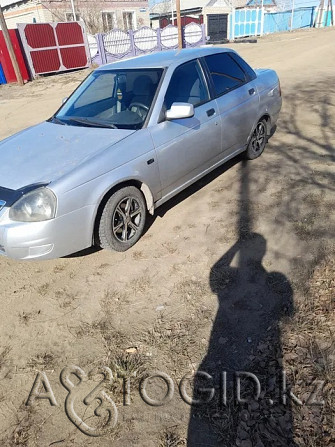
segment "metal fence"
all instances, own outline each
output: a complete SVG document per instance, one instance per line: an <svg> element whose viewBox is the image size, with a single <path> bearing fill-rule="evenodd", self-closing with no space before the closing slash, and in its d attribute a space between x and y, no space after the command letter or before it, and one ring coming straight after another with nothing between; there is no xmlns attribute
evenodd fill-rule
<svg viewBox="0 0 335 447"><path fill-rule="evenodd" d="M261 8L253 8L237 9L233 11L230 17L230 39L242 37L253 36L286 31L303 28L313 27L314 26L319 27L331 25L331 11L325 11L313 6L311 7L302 7L291 10L276 12L266 12Z"/></svg>
<svg viewBox="0 0 335 447"><path fill-rule="evenodd" d="M143 54L178 48L178 27L170 25L162 29L154 29L147 27L143 27L137 30L124 31L120 29L114 29L109 32L104 34L90 35L88 37L92 62L96 64L101 65L119 60L124 58L137 56ZM206 43L205 26L194 23L190 23L183 28L183 48L200 46Z"/></svg>
<svg viewBox="0 0 335 447"><path fill-rule="evenodd" d="M17 25L22 43L30 70L33 78L41 74L60 72L80 68L88 67L90 63L89 49L85 29L83 22L52 22L50 23L28 24L19 24Z"/></svg>

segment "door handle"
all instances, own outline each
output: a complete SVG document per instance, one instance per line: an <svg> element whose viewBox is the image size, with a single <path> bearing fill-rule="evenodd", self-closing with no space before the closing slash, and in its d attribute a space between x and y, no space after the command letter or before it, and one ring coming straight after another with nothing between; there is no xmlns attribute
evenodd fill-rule
<svg viewBox="0 0 335 447"><path fill-rule="evenodd" d="M252 88L250 89L249 90L249 95L254 95L255 94L255 90L256 89Z"/></svg>
<svg viewBox="0 0 335 447"><path fill-rule="evenodd" d="M215 109L213 108L208 110L207 111L207 116L210 117L214 115L215 113Z"/></svg>

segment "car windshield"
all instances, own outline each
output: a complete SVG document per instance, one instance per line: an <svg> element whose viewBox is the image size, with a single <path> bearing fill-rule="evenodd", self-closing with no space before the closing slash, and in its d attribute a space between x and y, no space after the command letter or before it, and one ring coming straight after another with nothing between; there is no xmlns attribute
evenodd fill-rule
<svg viewBox="0 0 335 447"><path fill-rule="evenodd" d="M151 107L162 73L162 69L138 69L134 70L106 70L96 71L89 76L74 93L59 111L51 120L53 123L77 126L94 127L100 127L136 130L142 128Z"/></svg>

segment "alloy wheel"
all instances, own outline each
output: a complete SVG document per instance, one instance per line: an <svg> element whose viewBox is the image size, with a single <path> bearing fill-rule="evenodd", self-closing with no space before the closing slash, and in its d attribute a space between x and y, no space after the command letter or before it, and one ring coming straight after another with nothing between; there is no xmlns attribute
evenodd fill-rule
<svg viewBox="0 0 335 447"><path fill-rule="evenodd" d="M131 197L124 197L119 203L116 208L114 212L112 225L113 229L113 233L116 238L121 242L127 242L131 240L137 233L139 229L142 217L141 209L139 203L135 198Z"/></svg>

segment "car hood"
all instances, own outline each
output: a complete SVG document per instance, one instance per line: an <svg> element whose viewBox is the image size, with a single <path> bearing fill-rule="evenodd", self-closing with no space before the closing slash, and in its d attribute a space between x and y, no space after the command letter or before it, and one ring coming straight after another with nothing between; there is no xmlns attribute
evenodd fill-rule
<svg viewBox="0 0 335 447"><path fill-rule="evenodd" d="M0 142L0 186L11 189L18 189L36 183L48 183L61 177L98 152L108 148L116 143L132 134L133 130L94 128L61 125L48 122L44 122L21 132Z"/></svg>

